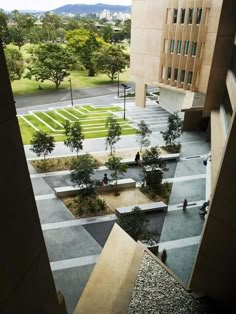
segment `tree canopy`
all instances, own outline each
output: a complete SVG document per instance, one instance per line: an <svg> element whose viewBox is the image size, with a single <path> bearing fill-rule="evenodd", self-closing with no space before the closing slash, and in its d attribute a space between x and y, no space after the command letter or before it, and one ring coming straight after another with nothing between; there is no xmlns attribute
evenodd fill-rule
<svg viewBox="0 0 236 314"><path fill-rule="evenodd" d="M142 151L143 146L146 147L147 147L151 144L150 143L149 137L152 132L149 128L147 124L146 124L144 120L141 120L140 123L137 124L137 141L140 145L140 151Z"/></svg>
<svg viewBox="0 0 236 314"><path fill-rule="evenodd" d="M24 69L24 61L21 52L14 48L9 48L8 46L5 50L5 53L8 70L10 79L12 81L21 79Z"/></svg>
<svg viewBox="0 0 236 314"><path fill-rule="evenodd" d="M83 144L84 136L82 132L82 128L80 123L79 121L72 124L70 124L68 120L67 120L64 126L64 128L66 139L64 140L64 144L68 147L69 147L72 152L75 150L78 157L78 152L83 149Z"/></svg>
<svg viewBox="0 0 236 314"><path fill-rule="evenodd" d="M35 77L36 80L42 82L46 80L49 80L55 83L57 90L65 77L70 76L68 70L72 69L76 61L72 53L66 48L58 44L48 43L49 44L44 44L35 49L33 53L33 59L28 67L29 71L27 75L28 78Z"/></svg>
<svg viewBox="0 0 236 314"><path fill-rule="evenodd" d="M183 131L183 122L181 118L179 117L178 112L173 112L175 113L171 113L168 118L168 129L165 131L161 131L161 133L166 144L167 145L173 146L176 144L175 140L180 137Z"/></svg>
<svg viewBox="0 0 236 314"><path fill-rule="evenodd" d="M32 139L30 143L31 145L31 146L30 150L34 152L37 156L43 156L45 161L46 156L52 152L54 150L55 146L54 137L49 135L45 132L41 131L36 131L38 132L35 132Z"/></svg>
<svg viewBox="0 0 236 314"><path fill-rule="evenodd" d="M100 51L94 53L93 60L96 72L104 73L113 81L117 74L117 72L122 73L129 64L129 55L125 53L122 47L121 46L109 45L110 46L105 46L99 50Z"/></svg>

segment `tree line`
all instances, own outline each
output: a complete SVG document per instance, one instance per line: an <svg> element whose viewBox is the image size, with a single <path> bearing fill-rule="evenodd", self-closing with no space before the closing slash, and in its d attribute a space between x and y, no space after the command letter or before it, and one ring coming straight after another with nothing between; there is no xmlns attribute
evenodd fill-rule
<svg viewBox="0 0 236 314"><path fill-rule="evenodd" d="M29 14L21 14L17 11L13 11L9 16L0 10L0 34L5 46L5 53L10 77L11 81L21 79L22 76L26 78L42 82L49 80L53 82L58 89L65 77L69 76L69 71L86 69L89 76L94 76L98 73L105 73L111 80L115 80L117 73L122 73L129 64L129 56L125 51L124 46L117 44L125 39L129 40L130 36L130 20L123 22L121 30L122 36L118 37L110 25L104 24L99 30L96 26L95 20L67 18L65 21L59 16L47 12L42 19L42 27L35 25L35 17ZM24 58L20 48L27 42L34 44L28 51L28 57ZM9 42L19 47L18 49L8 46ZM9 20L13 23L9 27Z"/></svg>

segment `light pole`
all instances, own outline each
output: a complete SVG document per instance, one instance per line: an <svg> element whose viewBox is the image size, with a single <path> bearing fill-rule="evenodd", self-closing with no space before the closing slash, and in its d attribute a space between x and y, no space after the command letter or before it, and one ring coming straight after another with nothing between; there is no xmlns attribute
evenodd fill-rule
<svg viewBox="0 0 236 314"><path fill-rule="evenodd" d="M118 84L117 87L118 85L117 97L119 97L119 70L117 73Z"/></svg>
<svg viewBox="0 0 236 314"><path fill-rule="evenodd" d="M126 120L126 89L130 88L125 84L122 84L122 85L124 89L124 120Z"/></svg>
<svg viewBox="0 0 236 314"><path fill-rule="evenodd" d="M68 80L70 84L70 88L71 100L71 104L73 107L73 100L72 87L71 78L68 79L70 80Z"/></svg>

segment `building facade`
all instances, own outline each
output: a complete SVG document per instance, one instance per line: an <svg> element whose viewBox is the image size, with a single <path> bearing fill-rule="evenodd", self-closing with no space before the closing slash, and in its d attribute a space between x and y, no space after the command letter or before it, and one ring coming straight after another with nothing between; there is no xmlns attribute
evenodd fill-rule
<svg viewBox="0 0 236 314"><path fill-rule="evenodd" d="M188 285L192 290L207 295L229 307L235 306L234 286L236 278L235 266L236 262L236 205L234 196L236 168L235 162L236 158L236 120L235 116L236 102L236 2L232 0L170 0L166 1L158 0L133 0L132 15L131 60L131 75L136 84L136 104L144 107L146 84L160 86L160 104L171 111L180 110L185 111L184 120L185 129L194 129L207 116L210 122L211 136L211 200L209 212L203 230L199 248L190 280Z"/></svg>

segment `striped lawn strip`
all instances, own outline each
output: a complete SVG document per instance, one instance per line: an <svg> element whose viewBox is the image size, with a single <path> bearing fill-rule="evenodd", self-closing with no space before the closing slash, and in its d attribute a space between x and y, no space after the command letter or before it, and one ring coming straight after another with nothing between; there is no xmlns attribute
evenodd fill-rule
<svg viewBox="0 0 236 314"><path fill-rule="evenodd" d="M48 111L47 114L54 119L61 123L62 125L65 124L66 120L66 119L60 116L57 112L53 111Z"/></svg>
<svg viewBox="0 0 236 314"><path fill-rule="evenodd" d="M64 112L61 112L61 110L56 110L55 112L60 116L63 118L65 119L63 120L68 120L69 122L73 122L75 121L70 119L73 117L70 117L66 116Z"/></svg>
<svg viewBox="0 0 236 314"><path fill-rule="evenodd" d="M74 110L72 113L71 109L61 109L68 114L73 118L76 119L75 121L81 120L79 119L81 118L76 116Z"/></svg>
<svg viewBox="0 0 236 314"><path fill-rule="evenodd" d="M92 111L97 111L97 112L101 111L99 112L104 111L104 112L111 111L121 111L123 110L119 107L95 107L91 105L86 105L84 106L87 110Z"/></svg>
<svg viewBox="0 0 236 314"><path fill-rule="evenodd" d="M45 121L39 117L36 113L32 112L29 113L33 113L31 114L43 124L45 125L51 130L55 132L56 130L50 125Z"/></svg>
<svg viewBox="0 0 236 314"><path fill-rule="evenodd" d="M85 123L81 123L81 126L91 127L93 126L97 127L95 126L104 126L104 128L106 124L105 123L105 122L101 123L93 123L89 124ZM126 125L130 123L125 122L121 122L119 123L121 126Z"/></svg>
<svg viewBox="0 0 236 314"><path fill-rule="evenodd" d="M86 125L82 125L83 130L84 129L88 129L101 128L107 129L105 125L106 124L102 124L90 125L84 124ZM125 123L124 124L120 124L120 125L123 129L125 127L129 127L133 128L133 126L128 125L130 124Z"/></svg>
<svg viewBox="0 0 236 314"><path fill-rule="evenodd" d="M51 119L50 116L48 117L42 112L35 112L34 114L42 120L45 121L46 125L50 125L53 129L53 131L56 130L61 130L62 128L62 126L60 126Z"/></svg>
<svg viewBox="0 0 236 314"><path fill-rule="evenodd" d="M30 126L35 130L37 131L41 130L38 128L32 123L24 116L20 116L20 118L21 118Z"/></svg>
<svg viewBox="0 0 236 314"><path fill-rule="evenodd" d="M62 124L52 117L45 112L43 112L44 115L50 119L50 122L52 120L53 121L59 126L62 128L63 128L63 124Z"/></svg>
<svg viewBox="0 0 236 314"><path fill-rule="evenodd" d="M85 113L89 113L91 111L87 109L87 105L85 105L83 106L82 107Z"/></svg>
<svg viewBox="0 0 236 314"><path fill-rule="evenodd" d="M82 116L86 115L86 113L85 113L81 110L81 106L79 110L78 108L79 107L75 108L76 107L73 108L76 113L77 111L79 115L80 114Z"/></svg>
<svg viewBox="0 0 236 314"><path fill-rule="evenodd" d="M47 125L41 123L35 116L31 115L25 115L24 117L28 118L26 119L28 120L38 129L45 132L50 133L53 131L49 128L45 126Z"/></svg>
<svg viewBox="0 0 236 314"><path fill-rule="evenodd" d="M78 118L70 113L71 112L67 112L67 110L63 109L58 109L60 110L56 110L66 117L68 117L69 120L70 118L70 120L75 122L79 120L79 118Z"/></svg>
<svg viewBox="0 0 236 314"><path fill-rule="evenodd" d="M77 117L78 118L83 118L86 114L83 113L83 114L80 113L79 115L78 111L73 108L65 108L62 110L64 110L73 115Z"/></svg>

